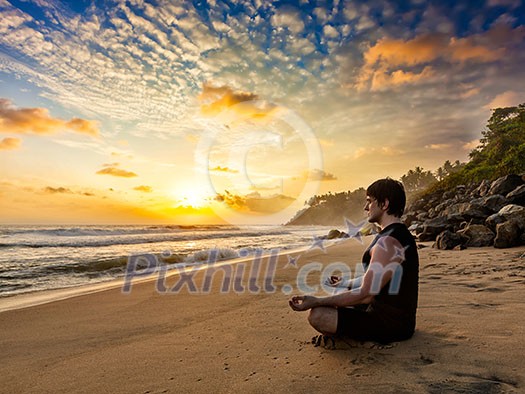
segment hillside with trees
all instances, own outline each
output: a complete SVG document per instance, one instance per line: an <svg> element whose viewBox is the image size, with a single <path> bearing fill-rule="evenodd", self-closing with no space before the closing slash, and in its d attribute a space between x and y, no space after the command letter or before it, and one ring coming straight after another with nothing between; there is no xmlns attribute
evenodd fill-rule
<svg viewBox="0 0 525 394"><path fill-rule="evenodd" d="M353 191L349 191L332 194L331 192L323 195L315 195L305 202L305 208L297 212L295 216L286 224L290 225L333 225L340 226L344 224L344 217L356 222L363 219L363 207L366 196L366 191L362 188Z"/></svg>
<svg viewBox="0 0 525 394"><path fill-rule="evenodd" d="M494 110L482 134L480 145L471 152L467 163L445 161L443 165L433 172L417 166L399 179L404 185L409 202L415 201L453 191L459 185L467 185L478 184L484 181L491 181L508 174L520 174L525 173L525 103L515 107L498 108ZM349 191L332 194L316 195L305 202L305 207L294 216L287 224L296 225L332 225L339 226L344 223L344 218L357 221L363 218L363 202L366 196L365 189L361 188L353 191Z"/></svg>
<svg viewBox="0 0 525 394"><path fill-rule="evenodd" d="M493 112L482 135L479 146L469 153L470 160L460 168L427 188L421 195L431 194L437 192L443 192L454 189L458 185L474 183L479 183L484 180L492 180L510 174L520 174L525 172L525 102L516 107L497 108Z"/></svg>

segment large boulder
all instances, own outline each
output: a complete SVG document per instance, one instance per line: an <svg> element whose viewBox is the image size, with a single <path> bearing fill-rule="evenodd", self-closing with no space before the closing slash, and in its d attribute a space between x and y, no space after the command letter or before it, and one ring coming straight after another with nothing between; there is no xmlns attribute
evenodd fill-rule
<svg viewBox="0 0 525 394"><path fill-rule="evenodd" d="M454 191L450 190L446 192L442 195L443 200L453 199L455 196L455 195Z"/></svg>
<svg viewBox="0 0 525 394"><path fill-rule="evenodd" d="M422 224L420 223L412 223L408 228L408 229L410 232L414 232L415 234L419 234L423 232L424 228Z"/></svg>
<svg viewBox="0 0 525 394"><path fill-rule="evenodd" d="M510 203L507 198L499 194L494 194L496 195L492 195L484 197L479 199L479 204L489 209L494 213L494 212L498 212L501 208Z"/></svg>
<svg viewBox="0 0 525 394"><path fill-rule="evenodd" d="M405 213L407 214L403 215L402 220L405 224L406 226L410 226L413 222L416 222L417 218L415 214L413 213Z"/></svg>
<svg viewBox="0 0 525 394"><path fill-rule="evenodd" d="M509 204L502 208L498 213L500 215L504 217L506 221L514 221L519 227L521 231L525 230L525 207L513 204Z"/></svg>
<svg viewBox="0 0 525 394"><path fill-rule="evenodd" d="M427 204L427 203L426 199L420 199L410 204L409 210L413 212L421 211L424 210L424 209Z"/></svg>
<svg viewBox="0 0 525 394"><path fill-rule="evenodd" d="M512 191L507 194L506 198L510 204L514 204L522 206L525 206L525 184L520 186L519 186Z"/></svg>
<svg viewBox="0 0 525 394"><path fill-rule="evenodd" d="M428 218L428 213L426 212L421 212L423 213L419 213L416 217L417 221L421 221L420 222L427 220L429 217Z"/></svg>
<svg viewBox="0 0 525 394"><path fill-rule="evenodd" d="M483 225L475 224L471 224L456 233L459 235L465 240L466 246L473 247L491 246L493 244L495 235L490 229Z"/></svg>
<svg viewBox="0 0 525 394"><path fill-rule="evenodd" d="M474 190L473 194L476 196L482 197L486 196L491 186L491 182L488 180L483 180L478 187Z"/></svg>
<svg viewBox="0 0 525 394"><path fill-rule="evenodd" d="M496 236L494 242L494 247L499 248L507 248L518 245L520 242L520 231L519 227L516 222L512 221L506 221L508 222L501 223L496 226Z"/></svg>
<svg viewBox="0 0 525 394"><path fill-rule="evenodd" d="M497 225L506 221L505 217L499 214L500 213L496 213L491 215L485 220L485 225L494 232L496 232L496 227Z"/></svg>
<svg viewBox="0 0 525 394"><path fill-rule="evenodd" d="M443 202L437 205L434 209L435 214L440 214L440 213L445 211L445 210L448 206L453 205L454 201L455 200L449 199L448 199Z"/></svg>
<svg viewBox="0 0 525 394"><path fill-rule="evenodd" d="M439 234L436 238L435 244L434 246L439 249L444 250L449 250L453 249L458 246L462 246L463 241L461 236L448 230L445 230Z"/></svg>
<svg viewBox="0 0 525 394"><path fill-rule="evenodd" d="M336 229L333 229L329 231L326 237L326 239L335 239L345 237L346 234Z"/></svg>
<svg viewBox="0 0 525 394"><path fill-rule="evenodd" d="M447 217L449 221L455 220L456 221L468 221L472 220L477 223L483 223L488 216L494 212L491 209L483 205L482 199L477 199L470 202L466 202L454 204L444 209L442 215Z"/></svg>
<svg viewBox="0 0 525 394"><path fill-rule="evenodd" d="M508 175L497 179L492 183L490 188L488 192L489 195L499 194L504 196L515 189L519 186L525 183L520 175Z"/></svg>
<svg viewBox="0 0 525 394"><path fill-rule="evenodd" d="M446 230L452 230L453 226L449 223L446 218L442 217L438 217L433 219L428 220L423 223L423 232L419 235L418 239L422 242L429 241L434 241L437 235Z"/></svg>

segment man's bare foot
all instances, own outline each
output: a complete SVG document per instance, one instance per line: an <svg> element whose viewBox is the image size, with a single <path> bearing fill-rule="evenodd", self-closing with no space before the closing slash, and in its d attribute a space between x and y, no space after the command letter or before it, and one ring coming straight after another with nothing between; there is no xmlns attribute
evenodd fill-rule
<svg viewBox="0 0 525 394"><path fill-rule="evenodd" d="M314 346L315 347L322 346L326 349L332 350L335 349L335 340L333 336L329 336L321 334L313 337L311 342Z"/></svg>

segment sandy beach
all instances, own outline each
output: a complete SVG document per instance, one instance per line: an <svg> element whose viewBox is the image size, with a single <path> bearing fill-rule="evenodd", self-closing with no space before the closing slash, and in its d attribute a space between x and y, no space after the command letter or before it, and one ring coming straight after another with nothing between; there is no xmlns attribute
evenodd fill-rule
<svg viewBox="0 0 525 394"><path fill-rule="evenodd" d="M286 255L280 256L272 283L276 288L274 292L265 291L263 274L258 280L259 293L243 292L220 292L222 273L217 273L209 294L190 294L187 286L175 294L158 294L154 281L133 284L130 294L122 294L120 287L25 308L0 312L0 391L7 393L22 392L111 392L115 393L232 392L262 393L271 392L463 393L493 393L524 392L525 378L522 365L525 331L525 247L505 249L471 248L461 251L443 251L425 247L420 250L420 299L416 334L411 340L384 347L371 343L347 343L338 341L335 351L313 346L309 341L316 332L307 324L306 313L293 312L287 305L288 295L283 293L282 285L294 285L299 268L316 261L325 265L338 261L353 264L360 259L364 246L352 239L323 250L317 249L298 254L295 267ZM307 277L311 285L320 284L320 271L314 271ZM175 275L167 278L164 284L170 289L181 279ZM194 277L197 289L202 289L204 270ZM261 265L263 273L270 263L266 258Z"/></svg>

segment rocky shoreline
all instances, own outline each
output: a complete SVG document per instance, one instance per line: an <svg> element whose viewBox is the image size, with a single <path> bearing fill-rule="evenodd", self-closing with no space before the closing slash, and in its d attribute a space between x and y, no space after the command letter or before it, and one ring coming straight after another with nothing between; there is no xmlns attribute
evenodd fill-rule
<svg viewBox="0 0 525 394"><path fill-rule="evenodd" d="M525 244L525 175L518 175L512 174L497 179L491 182L487 180L477 183L457 186L455 190L442 193L435 193L415 201L409 206L403 218L404 222L415 235L420 242L435 241L434 246L439 249L463 249L467 247L493 246L497 248L506 248Z"/></svg>

